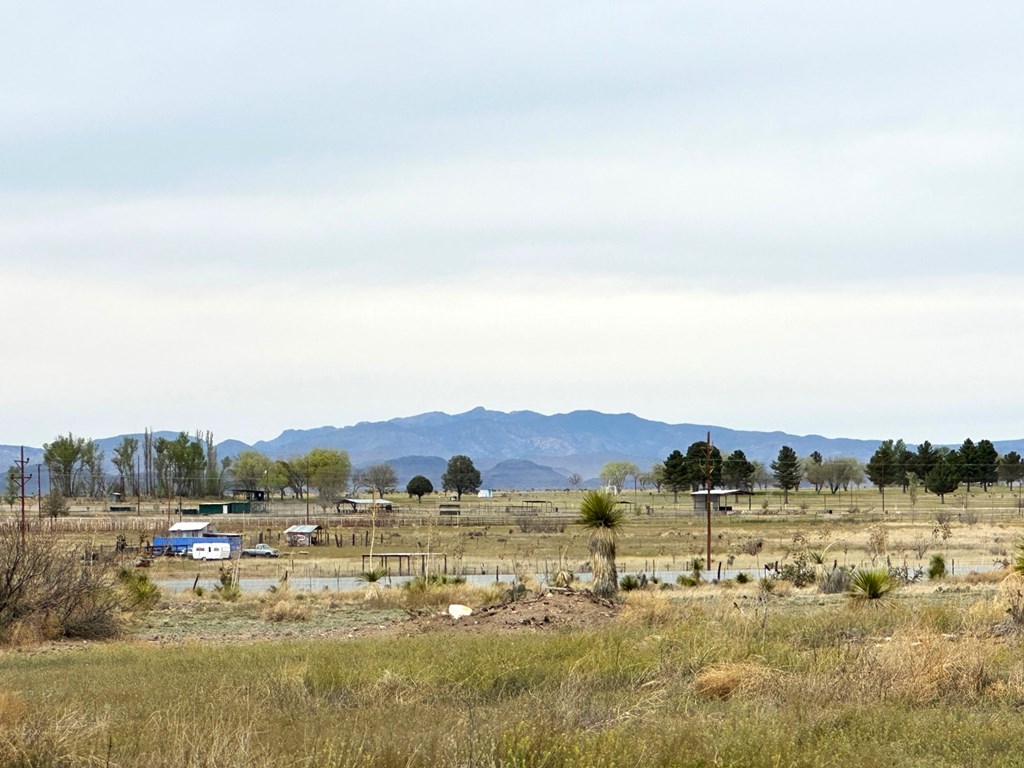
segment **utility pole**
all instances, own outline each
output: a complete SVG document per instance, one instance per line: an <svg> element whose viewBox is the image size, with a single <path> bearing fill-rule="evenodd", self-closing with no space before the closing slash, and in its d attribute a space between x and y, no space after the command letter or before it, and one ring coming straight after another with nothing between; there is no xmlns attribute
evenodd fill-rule
<svg viewBox="0 0 1024 768"><path fill-rule="evenodd" d="M706 526L706 568L710 571L712 567L711 554L712 533L711 532L711 491L713 487L713 480L712 478L714 465L710 430L707 434L706 453L705 461L703 469L705 478L705 496Z"/></svg>
<svg viewBox="0 0 1024 768"><path fill-rule="evenodd" d="M20 457L15 463L19 466L19 478L18 480L20 488L21 530L22 539L24 540L26 531L25 502L25 490L26 482L32 478L32 475L25 475L25 467L28 461L25 459L24 446L21 446Z"/></svg>

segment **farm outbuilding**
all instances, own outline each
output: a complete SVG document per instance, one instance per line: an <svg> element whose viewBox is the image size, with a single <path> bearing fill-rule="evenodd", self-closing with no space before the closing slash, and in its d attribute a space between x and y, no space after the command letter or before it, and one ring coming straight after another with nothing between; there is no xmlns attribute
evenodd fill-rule
<svg viewBox="0 0 1024 768"><path fill-rule="evenodd" d="M283 532L288 546L304 546L315 545L320 544L321 526L313 524L305 525L292 525Z"/></svg>
<svg viewBox="0 0 1024 768"><path fill-rule="evenodd" d="M383 499L362 499L346 498L339 501L337 505L338 512L341 513L345 506L349 507L348 511L360 513L373 510L391 512L393 506L391 501Z"/></svg>
<svg viewBox="0 0 1024 768"><path fill-rule="evenodd" d="M251 503L248 501L229 501L225 502L204 502L199 504L197 512L201 515L230 514L247 514L251 512Z"/></svg>
<svg viewBox="0 0 1024 768"><path fill-rule="evenodd" d="M194 543L225 543L230 545L230 549L233 555L241 549L242 535L237 533L222 533L217 531L215 525L211 522L205 521L182 521L169 526L167 537L153 537L153 549L156 554L167 553L184 554L189 552Z"/></svg>
<svg viewBox="0 0 1024 768"><path fill-rule="evenodd" d="M741 496L748 496L748 508L750 497L754 496L751 491L736 489L711 489L710 494L710 505L712 511L721 512L729 512L734 510L729 501L729 496L733 497L733 503L738 504ZM691 493L695 511L705 511L706 505L707 490L702 489Z"/></svg>

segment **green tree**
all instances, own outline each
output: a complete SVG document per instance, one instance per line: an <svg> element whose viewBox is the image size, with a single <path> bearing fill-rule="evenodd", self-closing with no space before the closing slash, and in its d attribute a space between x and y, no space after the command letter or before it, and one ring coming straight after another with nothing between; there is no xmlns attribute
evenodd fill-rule
<svg viewBox="0 0 1024 768"><path fill-rule="evenodd" d="M434 489L431 481L423 475L417 475L410 479L406 487L407 494L411 497L415 496L421 502L423 496L433 493Z"/></svg>
<svg viewBox="0 0 1024 768"><path fill-rule="evenodd" d="M86 441L83 446L81 463L82 467L82 480L80 492L91 498L100 498L106 494L106 477L104 473L104 452L96 442L90 439Z"/></svg>
<svg viewBox="0 0 1024 768"><path fill-rule="evenodd" d="M18 465L12 465L8 470L6 474L6 482L3 497L3 501L8 504L12 512L14 504L20 497L21 493L21 487L20 480L22 471Z"/></svg>
<svg viewBox="0 0 1024 768"><path fill-rule="evenodd" d="M760 461L753 461L752 463L754 468L751 477L751 481L753 485L762 489L766 490L772 481L772 477L764 463Z"/></svg>
<svg viewBox="0 0 1024 768"><path fill-rule="evenodd" d="M377 463L365 469L364 473L366 480L367 486L374 491L382 498L385 494L394 492L398 482L396 473L389 463Z"/></svg>
<svg viewBox="0 0 1024 768"><path fill-rule="evenodd" d="M1021 483L1024 481L1024 463L1020 454L1015 451L1011 451L999 459L999 479L1011 488L1014 482Z"/></svg>
<svg viewBox="0 0 1024 768"><path fill-rule="evenodd" d="M871 482L880 489L881 495L883 512L885 509L885 487L893 485L901 481L899 474L900 469L897 461L894 441L890 439L882 442L866 465L866 473Z"/></svg>
<svg viewBox="0 0 1024 768"><path fill-rule="evenodd" d="M802 468L800 460L794 449L784 444L780 449L775 461L771 462L771 468L776 484L784 493L784 503L788 505L788 491L798 489L802 476Z"/></svg>
<svg viewBox="0 0 1024 768"><path fill-rule="evenodd" d="M58 517L67 516L70 510L69 505L65 497L59 488L53 487L48 495L43 499L42 506L42 510L45 515L54 519Z"/></svg>
<svg viewBox="0 0 1024 768"><path fill-rule="evenodd" d="M624 488L627 477L639 475L639 468L633 462L617 461L606 463L600 472L599 477L606 487L610 486L614 488L616 494L620 493Z"/></svg>
<svg viewBox="0 0 1024 768"><path fill-rule="evenodd" d="M347 452L338 449L316 448L308 453L306 458L309 469L309 484L318 489L319 499L318 503L325 512L330 507L338 504L347 488L351 472L351 463Z"/></svg>
<svg viewBox="0 0 1024 768"><path fill-rule="evenodd" d="M265 454L255 450L244 450L237 455L231 465L231 472L234 477L236 488L240 490L253 490L265 488L272 462Z"/></svg>
<svg viewBox="0 0 1024 768"><path fill-rule="evenodd" d="M173 441L167 441L164 446L170 479L170 489L168 493L189 497L197 497L202 495L206 459L203 446L198 439L194 440L185 432L180 432Z"/></svg>
<svg viewBox="0 0 1024 768"><path fill-rule="evenodd" d="M803 461L804 467L804 477L815 489L815 493L820 493L826 482L826 477L823 462L823 457L820 452L814 451Z"/></svg>
<svg viewBox="0 0 1024 768"><path fill-rule="evenodd" d="M659 494L665 482L665 467L664 462L655 462L651 467L648 473L650 482L654 487Z"/></svg>
<svg viewBox="0 0 1024 768"><path fill-rule="evenodd" d="M678 493L689 487L689 479L685 457L679 449L671 452L663 462L664 484L673 493L674 503L678 503Z"/></svg>
<svg viewBox="0 0 1024 768"><path fill-rule="evenodd" d="M294 495L298 498L302 498L308 496L309 474L309 468L308 457L304 456L300 456L289 460L279 460L279 464L287 479L287 487L291 489Z"/></svg>
<svg viewBox="0 0 1024 768"><path fill-rule="evenodd" d="M616 502L613 496L602 491L585 491L581 504L577 523L590 531L589 549L594 580L593 592L599 596L607 598L614 597L618 590L618 580L615 560L617 537L625 521L625 513Z"/></svg>
<svg viewBox="0 0 1024 768"><path fill-rule="evenodd" d="M977 462L977 448L972 439L966 438L958 451L961 474L960 481L966 484L966 489L969 494L972 485L981 481L981 474L979 466Z"/></svg>
<svg viewBox="0 0 1024 768"><path fill-rule="evenodd" d="M752 479L755 467L746 457L742 450L737 449L727 456L722 462L722 480L726 488L742 490L752 490Z"/></svg>
<svg viewBox="0 0 1024 768"><path fill-rule="evenodd" d="M915 462L915 470L920 477L926 477L940 460L940 455L929 441L925 440L917 447Z"/></svg>
<svg viewBox="0 0 1024 768"><path fill-rule="evenodd" d="M977 466L977 480L982 486L986 492L989 486L998 482L999 456L992 442L986 438L978 441L975 451L975 462Z"/></svg>
<svg viewBox="0 0 1024 768"><path fill-rule="evenodd" d="M914 452L910 451L902 439L899 439L894 442L893 449L893 455L896 468L896 474L897 478L894 484L898 483L902 485L902 490L906 493L908 489L908 485L907 472L916 472L916 456Z"/></svg>
<svg viewBox="0 0 1024 768"><path fill-rule="evenodd" d="M939 457L938 461L926 477L924 482L926 490L940 496L940 500L944 505L944 496L957 490L960 484L963 470L959 463L959 457L957 451L949 451Z"/></svg>
<svg viewBox="0 0 1024 768"><path fill-rule="evenodd" d="M833 495L841 489L846 490L852 484L859 485L864 480L864 471L860 462L852 457L834 457L823 460L822 466L824 470L826 484Z"/></svg>
<svg viewBox="0 0 1024 768"><path fill-rule="evenodd" d="M51 487L58 489L64 497L72 497L76 495L78 480L82 470L82 459L85 442L84 438L76 438L70 433L66 436L59 436L51 443L44 444L43 462L47 466Z"/></svg>
<svg viewBox="0 0 1024 768"><path fill-rule="evenodd" d="M722 486L722 467L723 459L720 451L716 446L712 446L709 459L707 441L696 441L689 446L685 455L685 463L688 486L692 492L706 487L710 476L711 487Z"/></svg>
<svg viewBox="0 0 1024 768"><path fill-rule="evenodd" d="M450 458L445 472L442 477L442 487L445 492L454 492L459 500L464 493L474 493L479 490L481 483L481 476L470 458L464 455L455 455Z"/></svg>
<svg viewBox="0 0 1024 768"><path fill-rule="evenodd" d="M139 490L136 469L136 456L138 448L138 439L130 436L125 436L114 450L112 462L119 475L118 485L122 494L137 494Z"/></svg>

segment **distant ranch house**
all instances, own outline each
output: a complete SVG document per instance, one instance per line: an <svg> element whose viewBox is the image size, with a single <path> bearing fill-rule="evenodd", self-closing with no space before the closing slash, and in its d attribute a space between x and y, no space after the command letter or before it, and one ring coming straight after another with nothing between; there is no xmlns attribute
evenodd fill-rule
<svg viewBox="0 0 1024 768"><path fill-rule="evenodd" d="M738 507L741 495L747 497L749 509L753 492L739 489L711 489L710 494L710 502L711 510L717 512L733 512L733 503ZM702 512L706 510L706 500L709 492L703 489L691 493L695 511ZM732 496L732 503L729 502Z"/></svg>

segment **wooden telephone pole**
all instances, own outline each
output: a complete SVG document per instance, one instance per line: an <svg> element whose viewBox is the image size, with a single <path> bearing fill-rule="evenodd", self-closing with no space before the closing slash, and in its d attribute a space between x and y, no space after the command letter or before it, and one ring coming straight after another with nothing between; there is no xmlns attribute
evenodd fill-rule
<svg viewBox="0 0 1024 768"><path fill-rule="evenodd" d="M19 468L19 474L18 481L20 488L21 529L22 538L24 539L27 527L26 523L25 508L25 487L28 480L32 479L32 474L25 475L25 467L27 463L24 452L24 446L21 446L20 459L15 461Z"/></svg>
<svg viewBox="0 0 1024 768"><path fill-rule="evenodd" d="M713 487L713 476L714 464L712 448L711 435L710 430L707 434L706 451L704 466L702 467L705 480L705 501L706 523L706 567L709 572L712 568L711 551L712 536L711 527L711 491Z"/></svg>

